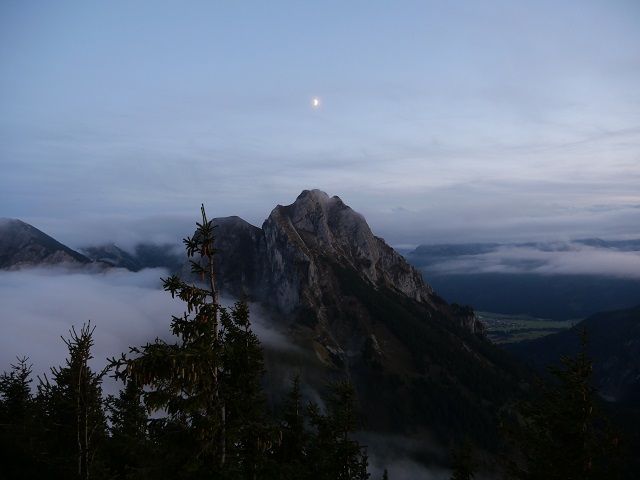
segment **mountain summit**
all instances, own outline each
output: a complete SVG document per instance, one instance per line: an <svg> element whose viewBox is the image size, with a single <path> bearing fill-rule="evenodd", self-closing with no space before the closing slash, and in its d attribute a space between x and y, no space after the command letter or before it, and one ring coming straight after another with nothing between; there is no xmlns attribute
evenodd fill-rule
<svg viewBox="0 0 640 480"><path fill-rule="evenodd" d="M397 291L419 302L433 304L433 290L423 282L422 275L381 239L373 235L364 217L345 205L338 196L331 197L319 190L304 190L290 206L277 206L263 224L264 240L263 250L270 265L267 284L271 293L276 293L276 305L284 311L289 311L294 307L318 306L324 303L330 276L325 264L332 263L353 268L374 287L383 286ZM286 295L280 295L282 281L288 282L286 290L296 291L300 304L286 300ZM285 265L280 260L289 256L289 264L296 265L292 276L285 275Z"/></svg>
<svg viewBox="0 0 640 480"><path fill-rule="evenodd" d="M235 294L243 290L249 293L252 300L262 302L293 321L294 327L307 326L326 339L326 348L342 350L344 343L353 343L353 329L367 331L362 325L371 320L369 312L357 295L349 294L349 290L355 287L408 299L423 308L426 317L448 316L480 336L483 332L483 326L470 311L450 307L425 283L420 273L380 238L373 234L364 217L349 207L337 196L330 197L321 190L304 190L292 205L275 207L260 229L252 226L237 217L215 219L217 240L220 253L220 283L223 289Z"/></svg>

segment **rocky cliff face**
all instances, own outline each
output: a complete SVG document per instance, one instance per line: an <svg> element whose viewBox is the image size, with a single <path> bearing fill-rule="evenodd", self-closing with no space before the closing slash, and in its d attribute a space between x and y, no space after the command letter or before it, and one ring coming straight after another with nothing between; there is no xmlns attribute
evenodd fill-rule
<svg viewBox="0 0 640 480"><path fill-rule="evenodd" d="M72 250L29 224L16 219L0 218L0 269L15 269L44 264L48 265L61 263L82 264L91 262L88 258Z"/></svg>
<svg viewBox="0 0 640 480"><path fill-rule="evenodd" d="M336 196L330 198L326 193L318 190L304 190L292 205L275 207L262 227L264 240L260 247L260 256L264 261L262 268L261 281L256 293L270 305L285 313L291 313L297 310L307 312L305 318L320 332L329 337L327 342L337 348L344 342L336 336L337 331L349 326L344 324L345 304L344 294L336 278L335 267L350 268L369 283L372 288L388 288L424 304L432 305L433 291L423 281L421 275L381 239L373 235L363 216L355 212Z"/></svg>
<svg viewBox="0 0 640 480"><path fill-rule="evenodd" d="M482 337L484 329L471 310L464 310L446 305L424 281L420 273L380 238L374 235L363 216L352 210L338 196L330 197L320 190L304 190L292 205L275 207L260 229L249 224L237 217L215 219L219 256L219 281L222 289L236 294L243 290L250 294L252 300L261 302L280 314L293 328L307 328L318 340L323 356L327 351L338 352L339 362L344 362L347 350L362 350L371 337L372 315L366 301L350 292L349 283L358 283L358 288L394 294L414 302L423 309L424 319L446 316L454 323ZM350 276L353 280L345 280L345 275Z"/></svg>
<svg viewBox="0 0 640 480"><path fill-rule="evenodd" d="M218 225L217 236L219 250L224 253L220 256L223 284L233 288L239 285L228 277L238 273L232 267L242 270L245 277L252 269L257 273L243 286L250 289L252 294L284 313L290 313L301 306L318 304L314 299L330 279L323 275L322 263L332 262L353 267L374 286L385 286L401 293L419 302L432 303L435 292L423 281L421 274L381 239L373 235L364 217L345 205L338 196L331 197L319 190L304 190L292 205L275 207L260 230L237 217L215 219L214 223Z"/></svg>
<svg viewBox="0 0 640 480"><path fill-rule="evenodd" d="M396 290L417 301L429 303L433 294L432 288L425 284L420 273L407 262L381 239L373 235L363 216L346 206L338 196L331 197L319 190L304 190L292 205L276 207L263 225L265 237L264 254L278 266L285 259L296 265L302 266L297 275L303 298L310 298L317 293L328 279L319 275L319 263L324 259L353 267L374 286L384 286ZM283 297L278 299L278 307L286 311L296 306ZM271 279L279 283L278 273Z"/></svg>

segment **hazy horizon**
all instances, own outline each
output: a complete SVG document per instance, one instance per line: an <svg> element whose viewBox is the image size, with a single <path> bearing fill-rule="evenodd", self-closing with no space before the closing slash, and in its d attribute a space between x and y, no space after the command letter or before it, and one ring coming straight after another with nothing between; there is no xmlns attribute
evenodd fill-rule
<svg viewBox="0 0 640 480"><path fill-rule="evenodd" d="M136 246L144 244L182 246L182 240L195 229L196 215L192 218L187 215L158 215L133 219L125 215L108 218L85 219L79 224L66 219L36 217L14 218L29 224L69 247L76 250L113 244L130 253L134 253ZM418 236L411 236L418 242L389 244L402 253L424 245L498 244L505 246L515 246L524 245L528 243L569 245L580 241L597 239L612 242L630 240L640 240L640 232L620 235L613 232L601 231L594 235L586 232L582 235L569 236L565 234L549 232L525 235L507 235L503 237L489 236L485 238L467 237L442 238L426 235L425 241L419 241ZM262 222L249 223L258 228L262 228L262 223L267 220L266 216ZM376 232L367 220L374 234L386 241L385 237ZM0 216L0 224L3 219L14 219ZM210 219L225 218L208 216Z"/></svg>

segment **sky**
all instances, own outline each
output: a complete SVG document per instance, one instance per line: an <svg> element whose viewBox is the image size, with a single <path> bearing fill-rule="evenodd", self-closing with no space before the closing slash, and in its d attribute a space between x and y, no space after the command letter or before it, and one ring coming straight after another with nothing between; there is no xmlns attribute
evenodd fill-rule
<svg viewBox="0 0 640 480"><path fill-rule="evenodd" d="M130 245L144 237L158 241L180 239L191 231L203 202L211 217L237 215L259 227L277 204L291 204L303 189L319 188L363 214L374 232L395 247L427 243L587 238L639 238L640 232L640 3L632 0L360 1L94 1L0 1L0 216L23 219L72 247L107 241Z"/></svg>

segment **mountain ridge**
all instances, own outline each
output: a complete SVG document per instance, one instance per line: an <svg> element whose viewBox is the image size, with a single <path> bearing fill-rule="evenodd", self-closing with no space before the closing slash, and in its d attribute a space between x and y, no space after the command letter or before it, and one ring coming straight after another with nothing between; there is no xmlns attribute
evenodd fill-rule
<svg viewBox="0 0 640 480"><path fill-rule="evenodd" d="M90 259L63 244L36 228L20 220L0 217L0 269L18 269L43 264L51 265L56 264L86 264L91 263Z"/></svg>
<svg viewBox="0 0 640 480"><path fill-rule="evenodd" d="M573 328L537 339L507 345L507 349L540 371L545 371L546 365L556 363L562 355L575 356L579 351L578 333L584 327L590 335L587 350L594 360L593 373L600 394L610 401L638 405L640 401L640 365L637 360L640 356L640 305L630 308L596 313L577 323Z"/></svg>

